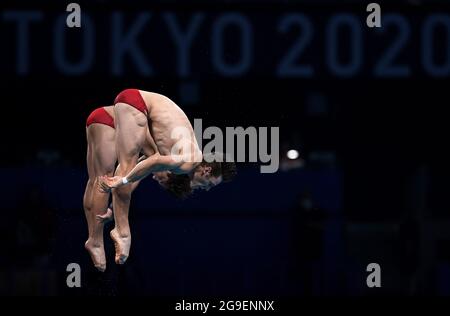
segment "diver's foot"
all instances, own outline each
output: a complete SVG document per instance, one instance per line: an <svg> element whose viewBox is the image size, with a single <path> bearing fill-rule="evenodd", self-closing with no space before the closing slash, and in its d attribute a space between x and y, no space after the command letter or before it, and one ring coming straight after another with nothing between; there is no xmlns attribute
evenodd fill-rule
<svg viewBox="0 0 450 316"><path fill-rule="evenodd" d="M116 264L124 264L127 259L128 258L131 245L131 237L129 234L125 236L119 234L116 228L114 228L110 233L110 235L114 242L115 248L115 260Z"/></svg>
<svg viewBox="0 0 450 316"><path fill-rule="evenodd" d="M106 261L104 248L103 243L96 242L92 239L90 238L86 241L85 246L85 248L89 253L91 257L92 261L94 265L100 272L104 272L106 269Z"/></svg>

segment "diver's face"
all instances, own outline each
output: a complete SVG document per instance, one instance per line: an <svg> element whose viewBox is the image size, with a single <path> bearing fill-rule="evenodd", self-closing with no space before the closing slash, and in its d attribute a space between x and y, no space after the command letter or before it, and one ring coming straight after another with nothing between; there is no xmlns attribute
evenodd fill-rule
<svg viewBox="0 0 450 316"><path fill-rule="evenodd" d="M194 191L195 190L199 189L208 191L222 182L222 178L220 177L212 177L208 178L204 177L197 177L199 178L194 178L191 182L191 187Z"/></svg>
<svg viewBox="0 0 450 316"><path fill-rule="evenodd" d="M212 176L211 173L211 168L206 166L206 167L202 166L195 172L191 181L191 187L194 191L195 190L199 189L209 191L212 187L216 186L222 182L222 178L221 176L217 177Z"/></svg>

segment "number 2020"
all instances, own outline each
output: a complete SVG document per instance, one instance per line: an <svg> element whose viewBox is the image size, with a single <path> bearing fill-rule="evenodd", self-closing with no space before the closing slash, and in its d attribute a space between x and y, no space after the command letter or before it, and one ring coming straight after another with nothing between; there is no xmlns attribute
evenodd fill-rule
<svg viewBox="0 0 450 316"><path fill-rule="evenodd" d="M363 31L370 32L377 32L380 37L393 30L394 38L384 50L380 52L379 59L375 62L371 71L375 77L407 77L411 75L411 66L406 64L401 64L397 61L400 54L405 48L411 36L411 26L409 22L403 15L395 14L383 14L381 28L370 29L365 26L365 22L353 14L336 14L330 18L325 28L325 41L324 45L325 55L325 62L331 74L340 77L352 77L357 75L361 72L363 65ZM427 75L434 77L445 77L450 75L450 16L443 14L433 14L426 17L421 26L420 43L420 63ZM314 28L310 19L304 15L299 13L286 15L281 19L278 25L278 31L284 34L294 28L298 28L300 32L297 38L279 63L277 69L277 76L282 77L314 77L315 69L313 65L299 62L302 56L307 48L311 45L314 35ZM436 46L434 45L437 28L442 28L446 34L443 46L445 54L444 60L439 62L435 60ZM343 30L348 30L350 38L349 57L345 63L339 59L339 49L342 44L341 35ZM377 40L375 36L369 40Z"/></svg>

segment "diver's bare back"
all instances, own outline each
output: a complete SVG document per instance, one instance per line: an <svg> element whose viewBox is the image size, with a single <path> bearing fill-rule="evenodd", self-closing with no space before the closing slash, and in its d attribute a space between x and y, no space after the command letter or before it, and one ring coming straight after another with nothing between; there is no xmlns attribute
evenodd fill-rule
<svg viewBox="0 0 450 316"><path fill-rule="evenodd" d="M180 140L172 138L172 132L176 128L182 128L189 132L192 153L200 151L197 143L195 139L195 135L191 124L185 113L171 100L166 96L156 93L139 90L142 97L147 106L148 112L149 129L155 142L159 152L162 155L170 155L174 144Z"/></svg>

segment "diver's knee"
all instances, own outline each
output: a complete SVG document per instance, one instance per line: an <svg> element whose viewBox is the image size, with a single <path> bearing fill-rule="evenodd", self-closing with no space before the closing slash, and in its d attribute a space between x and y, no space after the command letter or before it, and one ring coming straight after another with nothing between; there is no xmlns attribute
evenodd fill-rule
<svg viewBox="0 0 450 316"><path fill-rule="evenodd" d="M113 195L123 201L129 201L131 198L132 191L131 189L131 185L128 185L114 189L113 190Z"/></svg>

